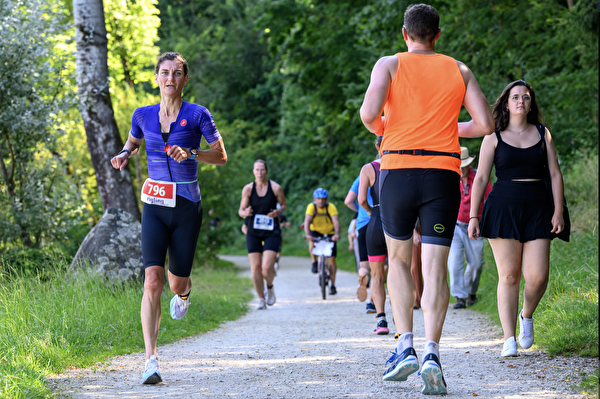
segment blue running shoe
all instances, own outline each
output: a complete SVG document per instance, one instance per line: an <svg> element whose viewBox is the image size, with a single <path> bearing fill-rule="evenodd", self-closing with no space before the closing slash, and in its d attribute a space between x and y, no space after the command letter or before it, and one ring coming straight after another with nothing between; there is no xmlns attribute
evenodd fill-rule
<svg viewBox="0 0 600 399"><path fill-rule="evenodd" d="M157 384L162 382L162 378L158 369L158 364L157 360L156 355L152 355L145 363L145 371L142 377L142 384Z"/></svg>
<svg viewBox="0 0 600 399"><path fill-rule="evenodd" d="M390 362L390 365L384 373L383 378L384 381L406 381L409 375L414 373L419 370L417 355L413 347L408 347L399 355L396 348L386 363L386 367Z"/></svg>
<svg viewBox="0 0 600 399"><path fill-rule="evenodd" d="M425 358L419 374L420 374L425 384L422 390L422 394L441 395L447 394L447 386L442 371L441 365L437 356L430 352Z"/></svg>
<svg viewBox="0 0 600 399"><path fill-rule="evenodd" d="M375 306L373 302L368 302L366 305L366 313L369 314L377 313L376 307Z"/></svg>

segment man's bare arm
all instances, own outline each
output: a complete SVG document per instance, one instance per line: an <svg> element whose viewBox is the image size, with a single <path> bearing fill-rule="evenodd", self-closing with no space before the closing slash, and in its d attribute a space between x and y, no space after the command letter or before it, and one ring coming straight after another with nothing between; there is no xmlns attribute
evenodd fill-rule
<svg viewBox="0 0 600 399"><path fill-rule="evenodd" d="M474 138L490 134L494 131L494 121L490 110L490 106L486 98L482 92L475 77L472 72L464 63L457 61L461 73L465 82L466 90L465 95L463 100L463 104L471 116L472 120L468 122L462 122L458 124L459 133L459 137Z"/></svg>
<svg viewBox="0 0 600 399"><path fill-rule="evenodd" d="M396 56L389 56L379 59L372 70L370 83L367 89L363 103L360 110L361 119L366 128L371 132L379 135L383 134L382 117L383 108L389 92L391 83L390 68L393 68L393 64L398 62Z"/></svg>

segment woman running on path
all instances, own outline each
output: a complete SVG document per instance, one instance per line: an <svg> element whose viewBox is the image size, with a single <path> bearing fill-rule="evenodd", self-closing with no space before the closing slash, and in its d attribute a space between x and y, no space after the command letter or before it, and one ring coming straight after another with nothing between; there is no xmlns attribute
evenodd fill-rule
<svg viewBox="0 0 600 399"><path fill-rule="evenodd" d="M175 295L171 300L170 311L172 319L180 319L185 315L190 304L191 281L190 276L202 219L202 205L198 177L198 162L219 165L226 164L227 157L222 139L215 125L211 114L205 107L182 101L182 91L188 80L188 64L180 53L170 52L160 56L155 68L155 80L159 87L161 95L161 103L135 109L133 114L131 131L122 151L110 160L115 169L123 170L128 163L128 159L137 152L145 138L149 176L142 189L143 212L142 217L142 252L145 269L144 290L141 308L141 316L146 355L145 371L142 377L142 384L155 384L162 381L158 367L156 347L161 315L160 300L164 285L164 269L167 249L169 253L168 281L171 290ZM199 151L202 136L208 142L211 150Z"/></svg>
<svg viewBox="0 0 600 399"><path fill-rule="evenodd" d="M276 274L274 266L277 254L281 246L281 230L278 216L285 211L287 206L283 190L279 184L267 178L268 169L265 161L259 159L254 164L253 170L255 181L244 186L240 205L238 213L240 217L245 218L247 227L246 242L251 267L252 281L259 299L258 309L263 310L275 304L276 298L273 283Z"/></svg>

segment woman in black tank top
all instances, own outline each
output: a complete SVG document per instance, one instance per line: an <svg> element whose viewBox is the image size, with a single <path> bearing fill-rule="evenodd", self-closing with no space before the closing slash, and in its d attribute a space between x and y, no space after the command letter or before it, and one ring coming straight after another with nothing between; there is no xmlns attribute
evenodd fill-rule
<svg viewBox="0 0 600 399"><path fill-rule="evenodd" d="M280 248L281 238L278 216L285 211L287 206L283 190L279 184L267 178L267 164L262 160L257 160L254 164L253 170L255 181L244 186L238 215L244 219L247 227L246 240L253 284L259 299L257 309L266 309L268 305L273 305L276 299L273 284L275 273L274 265L276 260L276 255ZM280 208L276 209L279 202Z"/></svg>
<svg viewBox="0 0 600 399"><path fill-rule="evenodd" d="M495 134L484 137L480 152L480 160L472 191L470 218L468 230L471 239L480 235L488 239L494 255L499 275L498 290L498 308L505 339L501 356L517 356L516 324L518 319L520 324L518 342L523 349L530 348L534 341L533 314L546 289L549 276L549 263L550 241L564 229L563 208L563 182L554 145L550 133L543 125L533 88L524 81L520 80L509 84L495 103L493 113L496 125ZM477 218L481 201L490 176L492 165L496 167L497 180L484 205L481 221ZM518 309L521 274L525 281L523 308ZM549 181L550 187L546 187L545 180Z"/></svg>

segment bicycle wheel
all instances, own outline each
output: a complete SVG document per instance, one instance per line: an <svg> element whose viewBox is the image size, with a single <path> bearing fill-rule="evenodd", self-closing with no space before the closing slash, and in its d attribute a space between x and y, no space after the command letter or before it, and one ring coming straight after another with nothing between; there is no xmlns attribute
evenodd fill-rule
<svg viewBox="0 0 600 399"><path fill-rule="evenodd" d="M320 271L319 275L321 290L323 300L324 299L326 299L327 277L327 267L326 263L325 258L322 254L318 259L319 265L319 271Z"/></svg>

